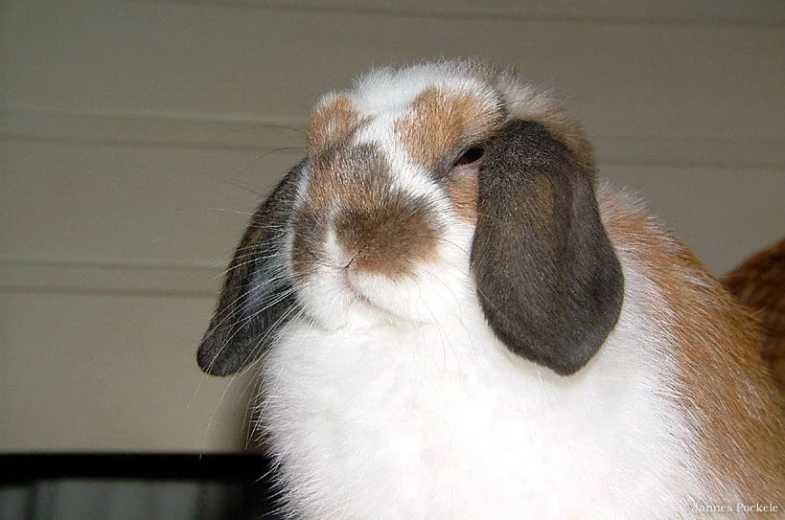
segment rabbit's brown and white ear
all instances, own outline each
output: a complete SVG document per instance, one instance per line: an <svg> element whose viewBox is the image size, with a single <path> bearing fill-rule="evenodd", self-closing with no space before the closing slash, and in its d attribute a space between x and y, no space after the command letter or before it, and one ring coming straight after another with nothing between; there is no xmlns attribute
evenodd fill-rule
<svg viewBox="0 0 785 520"><path fill-rule="evenodd" d="M572 374L584 366L599 349L617 322L622 303L624 282L620 264L601 220L595 194L593 165L581 163L567 147L555 138L538 122L512 121L488 145L479 176L478 220L471 255L471 263L483 311L494 333L512 352L564 375Z"/></svg>
<svg viewBox="0 0 785 520"><path fill-rule="evenodd" d="M253 216L227 270L223 288L210 325L202 340L197 353L198 364L205 373L222 376L237 372L256 360L275 339L276 333L293 314L295 303L291 282L285 274L283 253L285 231L291 214L303 166L301 162L291 170Z"/></svg>

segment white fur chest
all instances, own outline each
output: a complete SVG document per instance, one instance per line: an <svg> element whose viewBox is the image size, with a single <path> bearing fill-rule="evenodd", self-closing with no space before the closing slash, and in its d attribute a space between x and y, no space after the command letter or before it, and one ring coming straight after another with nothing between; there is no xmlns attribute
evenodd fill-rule
<svg viewBox="0 0 785 520"><path fill-rule="evenodd" d="M645 329L635 302L627 299L617 328L591 363L577 374L566 378L515 357L489 333L478 308L408 330L376 327L365 332L348 327L336 332L327 332L294 321L265 361L263 374L264 422L294 505L310 519L346 519L689 518L688 496L702 497L684 417L674 405L669 370L657 332Z"/></svg>

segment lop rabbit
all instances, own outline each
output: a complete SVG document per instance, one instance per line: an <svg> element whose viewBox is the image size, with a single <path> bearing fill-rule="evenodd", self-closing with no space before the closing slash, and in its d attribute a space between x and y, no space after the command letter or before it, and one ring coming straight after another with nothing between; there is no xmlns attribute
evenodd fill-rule
<svg viewBox="0 0 785 520"><path fill-rule="evenodd" d="M707 513L736 518L785 505L785 435L772 379L761 360L755 322L675 237L633 197L598 180L591 147L581 128L549 94L522 83L513 72L470 61L444 61L371 71L348 90L325 95L309 120L307 156L287 174L254 215L229 268L215 315L198 351L198 361L205 372L225 376L253 364L260 373L259 428L277 468L286 512L303 519L628 519L692 518Z"/></svg>

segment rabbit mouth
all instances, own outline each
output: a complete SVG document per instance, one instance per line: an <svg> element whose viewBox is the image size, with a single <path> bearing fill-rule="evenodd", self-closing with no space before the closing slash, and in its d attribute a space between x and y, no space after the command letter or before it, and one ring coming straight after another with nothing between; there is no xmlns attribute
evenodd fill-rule
<svg viewBox="0 0 785 520"><path fill-rule="evenodd" d="M417 275L403 279L392 279L383 275L360 272L355 273L344 271L339 274L339 288L347 297L353 310L361 307L384 321L411 324L429 323L435 320L447 310L455 307L445 303L445 295L429 284L426 278ZM454 292L448 291L451 298Z"/></svg>
<svg viewBox="0 0 785 520"><path fill-rule="evenodd" d="M411 277L405 280L395 280L382 275L352 270L334 265L330 266L323 264L308 281L299 285L297 289L298 298L306 314L326 330L353 329L362 329L370 326L384 324L399 326L409 326L432 322L438 316L443 314L442 305L433 294L434 290L417 277ZM428 295L425 299L420 295Z"/></svg>
<svg viewBox="0 0 785 520"><path fill-rule="evenodd" d="M347 265L339 270L337 276L338 284L340 291L347 295L351 303L360 302L380 310L383 310L374 304L372 300L365 294L361 286L356 279L356 275L354 275Z"/></svg>
<svg viewBox="0 0 785 520"><path fill-rule="evenodd" d="M355 309L360 307L384 320L407 318L406 309L400 309L398 305L385 305L391 298L391 293L400 291L392 280L381 277L372 277L373 279L368 279L368 275L353 271L348 265L340 269L336 277L339 290L348 299L348 307Z"/></svg>

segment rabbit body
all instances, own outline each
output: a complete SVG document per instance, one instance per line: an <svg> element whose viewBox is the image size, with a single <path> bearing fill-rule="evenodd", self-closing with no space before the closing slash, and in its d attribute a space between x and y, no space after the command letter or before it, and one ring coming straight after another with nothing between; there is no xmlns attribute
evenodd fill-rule
<svg viewBox="0 0 785 520"><path fill-rule="evenodd" d="M303 519L349 519L692 518L705 512L744 518L748 504L785 505L785 437L774 386L760 359L755 324L690 252L633 198L597 180L591 149L579 126L548 95L521 83L511 72L461 60L379 70L361 79L353 90L324 96L309 123L308 156L292 169L254 216L233 260L216 313L198 354L204 371L224 376L257 361L260 365L259 429L277 466L286 510Z"/></svg>

